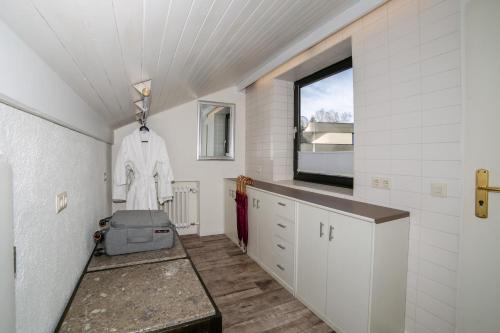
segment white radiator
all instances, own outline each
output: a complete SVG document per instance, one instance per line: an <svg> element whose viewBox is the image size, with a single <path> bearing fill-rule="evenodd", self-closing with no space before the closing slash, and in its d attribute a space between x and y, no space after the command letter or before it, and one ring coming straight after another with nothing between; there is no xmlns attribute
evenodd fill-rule
<svg viewBox="0 0 500 333"><path fill-rule="evenodd" d="M193 181L177 181L172 184L173 190L173 199L164 204L164 209L168 214L172 222L178 229L179 233L184 233L181 229L188 228L194 229L197 233L197 227L199 224L199 182Z"/></svg>

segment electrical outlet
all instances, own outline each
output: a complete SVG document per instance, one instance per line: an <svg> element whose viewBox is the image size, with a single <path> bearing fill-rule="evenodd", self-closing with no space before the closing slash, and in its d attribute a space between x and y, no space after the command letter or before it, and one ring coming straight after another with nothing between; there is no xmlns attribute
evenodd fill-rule
<svg viewBox="0 0 500 333"><path fill-rule="evenodd" d="M372 177L371 181L371 185L373 188L384 189L390 189L391 185L390 179L389 178L377 177Z"/></svg>
<svg viewBox="0 0 500 333"><path fill-rule="evenodd" d="M67 192L63 192L56 195L56 213L60 213L61 211L67 207L68 200L67 196Z"/></svg>
<svg viewBox="0 0 500 333"><path fill-rule="evenodd" d="M103 179L104 177L104 182L107 182L108 179L107 172L104 172L104 176Z"/></svg>
<svg viewBox="0 0 500 333"><path fill-rule="evenodd" d="M447 184L445 183L431 183L431 196L438 197L447 197Z"/></svg>

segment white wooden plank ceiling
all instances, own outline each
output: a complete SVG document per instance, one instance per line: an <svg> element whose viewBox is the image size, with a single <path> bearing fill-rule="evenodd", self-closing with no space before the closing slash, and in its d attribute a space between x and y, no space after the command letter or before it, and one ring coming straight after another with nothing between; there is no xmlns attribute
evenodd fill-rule
<svg viewBox="0 0 500 333"><path fill-rule="evenodd" d="M89 105L104 115L112 126L118 126L134 119L134 101L140 98L130 85L152 78L152 113L157 112L236 84L248 73L265 62L285 47L352 6L360 0L71 0L0 0L0 18L46 61Z"/></svg>

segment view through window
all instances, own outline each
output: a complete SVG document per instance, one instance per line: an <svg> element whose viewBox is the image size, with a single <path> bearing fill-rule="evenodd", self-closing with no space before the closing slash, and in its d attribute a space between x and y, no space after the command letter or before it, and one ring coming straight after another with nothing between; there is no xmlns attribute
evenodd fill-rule
<svg viewBox="0 0 500 333"><path fill-rule="evenodd" d="M297 133L295 140L295 179L342 186L352 187L353 171L354 118L353 99L353 83L352 60L349 58L300 80L295 83L295 113Z"/></svg>

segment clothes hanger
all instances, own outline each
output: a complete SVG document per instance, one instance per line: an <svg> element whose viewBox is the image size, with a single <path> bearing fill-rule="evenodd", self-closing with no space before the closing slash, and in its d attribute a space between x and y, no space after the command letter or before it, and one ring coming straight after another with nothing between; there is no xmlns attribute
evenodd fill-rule
<svg viewBox="0 0 500 333"><path fill-rule="evenodd" d="M141 93L143 97L142 103L143 101L142 113L141 113L139 122L143 125L139 128L140 132L149 132L149 128L146 125L147 115L151 101L151 95L150 97L151 92L149 88L144 88Z"/></svg>
<svg viewBox="0 0 500 333"><path fill-rule="evenodd" d="M142 114L140 118L140 122L141 126L139 129L141 132L145 131L149 132L149 128L146 125L146 118L147 120L146 112L142 112Z"/></svg>
<svg viewBox="0 0 500 333"><path fill-rule="evenodd" d="M145 134L150 132L148 127L146 125L146 117L143 113L141 120L140 119L141 127L140 126L139 131L142 135L143 133ZM141 142L148 142L148 137L142 136L141 134Z"/></svg>

